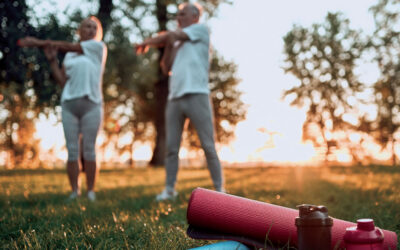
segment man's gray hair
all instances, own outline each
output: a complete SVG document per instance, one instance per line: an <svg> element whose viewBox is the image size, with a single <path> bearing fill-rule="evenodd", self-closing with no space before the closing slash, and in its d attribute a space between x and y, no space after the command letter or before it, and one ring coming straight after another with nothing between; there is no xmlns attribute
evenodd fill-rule
<svg viewBox="0 0 400 250"><path fill-rule="evenodd" d="M202 13L203 9L201 5L197 3L193 3L187 2L185 3L183 3L179 5L179 9L184 9L182 8L188 7L189 9L195 16L200 17Z"/></svg>

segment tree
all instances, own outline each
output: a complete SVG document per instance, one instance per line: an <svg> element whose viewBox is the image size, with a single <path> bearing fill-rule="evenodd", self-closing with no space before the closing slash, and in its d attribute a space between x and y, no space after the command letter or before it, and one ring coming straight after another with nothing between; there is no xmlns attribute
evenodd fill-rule
<svg viewBox="0 0 400 250"><path fill-rule="evenodd" d="M164 75L161 70L160 64L161 60L164 50L164 48L158 49L159 55L157 62L157 73L158 79L154 86L154 92L155 96L153 109L154 111L153 123L156 129L155 130L156 134L155 145L152 157L149 164L155 166L164 165L165 156L166 152L166 141L165 118L165 108L167 103L168 91L168 85L169 77ZM155 15L158 22L158 31L162 31L167 30L167 24L169 20L168 13L167 9L169 2L164 0L156 0L156 6Z"/></svg>
<svg viewBox="0 0 400 250"><path fill-rule="evenodd" d="M111 13L114 7L113 2L113 0L99 0L99 7L97 15L102 24L104 33L107 33L108 30L110 25L111 25L113 20L112 21Z"/></svg>
<svg viewBox="0 0 400 250"><path fill-rule="evenodd" d="M104 131L108 139L103 146L104 147L113 140L110 138L115 138L114 142L116 151L122 152L129 151L131 155L131 162L133 165L133 145L134 141L141 141L154 140L154 136L148 132L150 130L153 110L149 103L152 96L152 86L150 83L155 81L155 67L152 66L150 59L136 56L127 35L129 30L118 24L113 24L110 31L112 39L107 42L108 48L108 58L103 82L104 90L105 119L104 124ZM129 145L118 145L118 138L130 133L131 141Z"/></svg>
<svg viewBox="0 0 400 250"><path fill-rule="evenodd" d="M374 85L375 99L375 103L377 107L377 116L375 120L370 122L369 130L383 148L387 148L389 146L392 153L392 164L396 165L396 159L395 146L397 141L396 136L400 127L400 73L400 29L398 28L400 23L399 8L400 0L380 0L377 4L371 7L372 12L375 20L376 29L372 37L370 46L375 50L375 60L377 61L380 72L380 76L378 80Z"/></svg>
<svg viewBox="0 0 400 250"><path fill-rule="evenodd" d="M43 62L45 61L43 54L36 50L20 49L17 45L17 40L27 35L34 35L40 37L45 33L51 36L55 34L51 32L47 33L47 28L53 31L60 29L56 24L54 17L50 17L47 26L37 29L31 26L27 14L28 8L24 0L15 0L13 1L5 1L0 3L0 20L2 27L0 35L0 66L1 70L0 77L0 107L2 111L0 115L0 123L3 124L0 128L0 148L8 153L7 167L22 165L29 160L31 168L38 164L38 141L33 138L35 130L35 122L37 117L40 112L49 112L51 111L47 108L57 102L57 88L49 79L49 70Z"/></svg>
<svg viewBox="0 0 400 250"><path fill-rule="evenodd" d="M317 147L325 148L325 160L327 160L333 148L338 147L338 132L345 130L357 129L357 123L350 122L348 118L349 113L358 120L357 100L355 96L363 90L363 84L359 82L354 72L357 60L361 57L364 46L359 33L349 28L349 20L342 17L340 13L328 13L324 24L314 24L311 29L296 26L284 36L284 52L286 56L284 69L286 73L291 73L300 81L298 85L284 92L284 96L292 98L291 105L301 107L307 107L306 121L303 125L303 140L310 140Z"/></svg>

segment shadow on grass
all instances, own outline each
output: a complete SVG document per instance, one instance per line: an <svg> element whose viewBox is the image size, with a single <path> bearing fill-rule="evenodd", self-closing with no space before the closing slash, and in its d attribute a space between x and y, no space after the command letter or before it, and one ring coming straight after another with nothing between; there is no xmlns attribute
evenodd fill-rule
<svg viewBox="0 0 400 250"><path fill-rule="evenodd" d="M0 170L0 176L11 176L9 177L16 176L28 176L26 175L33 176L37 175L56 174L65 174L66 172L65 168L61 168L63 169L22 169L4 170Z"/></svg>
<svg viewBox="0 0 400 250"><path fill-rule="evenodd" d="M0 176L27 176L25 175L33 176L37 175L56 174L66 174L66 168L62 167L64 168L50 169L16 169L8 170L0 169ZM105 169L100 169L100 172L105 174L110 173L123 173L128 171L128 172L133 170L138 173L147 171L150 169L144 168L119 168L115 169L107 168Z"/></svg>
<svg viewBox="0 0 400 250"><path fill-rule="evenodd" d="M354 174L361 173L370 172L375 174L379 173L380 174L391 174L400 173L400 166L379 165L367 165L365 166L359 165L355 166L351 166L347 167L339 166L333 166L329 167L330 170L339 173L350 173Z"/></svg>

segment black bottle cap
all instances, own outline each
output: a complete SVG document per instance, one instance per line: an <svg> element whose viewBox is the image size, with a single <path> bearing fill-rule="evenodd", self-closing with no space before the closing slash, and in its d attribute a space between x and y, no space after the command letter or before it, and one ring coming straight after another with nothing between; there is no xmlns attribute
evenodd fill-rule
<svg viewBox="0 0 400 250"><path fill-rule="evenodd" d="M295 222L296 226L332 226L333 224L333 220L332 218L328 216L328 209L324 206L319 205L319 206L307 204L304 204L297 206L299 209L299 217L296 217L296 218Z"/></svg>

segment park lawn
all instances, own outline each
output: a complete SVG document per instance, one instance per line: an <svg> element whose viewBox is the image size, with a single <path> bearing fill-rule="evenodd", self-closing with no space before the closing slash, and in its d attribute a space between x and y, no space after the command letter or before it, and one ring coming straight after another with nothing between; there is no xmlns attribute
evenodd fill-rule
<svg viewBox="0 0 400 250"><path fill-rule="evenodd" d="M65 202L69 189L65 170L0 170L0 248L5 249L183 249L188 249L214 242L194 240L186 236L186 210L191 191L197 187L212 188L208 171L203 168L184 168L179 171L177 188L180 194L176 201L156 203L154 199L155 195L162 190L164 181L164 170L160 168L139 168L135 169L109 169L101 170L97 183L97 201L91 204L84 196L76 202L69 203ZM378 166L358 166L356 167L273 167L253 168L225 168L226 187L229 193L240 196L291 208L303 203L325 205L333 217L354 222L360 218L374 218L376 226L400 233L400 167Z"/></svg>

